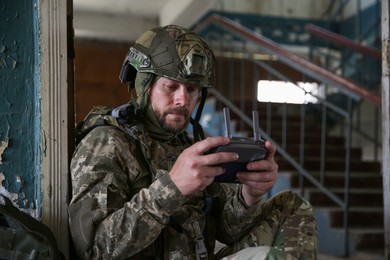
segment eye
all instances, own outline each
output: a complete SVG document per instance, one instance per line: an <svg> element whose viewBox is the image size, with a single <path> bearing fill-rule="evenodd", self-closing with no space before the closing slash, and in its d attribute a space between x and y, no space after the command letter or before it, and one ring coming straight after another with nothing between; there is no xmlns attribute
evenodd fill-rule
<svg viewBox="0 0 390 260"><path fill-rule="evenodd" d="M187 92L190 94L197 94L199 91L199 87L198 87L194 85L189 85L191 86L187 86Z"/></svg>
<svg viewBox="0 0 390 260"><path fill-rule="evenodd" d="M165 89L170 92L173 92L177 90L178 86L174 84L167 84L166 86L165 84Z"/></svg>

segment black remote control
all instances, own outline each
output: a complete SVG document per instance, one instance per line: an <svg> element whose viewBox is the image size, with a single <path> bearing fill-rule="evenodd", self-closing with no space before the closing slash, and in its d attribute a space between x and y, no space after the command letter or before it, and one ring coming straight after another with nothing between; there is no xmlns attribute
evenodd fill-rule
<svg viewBox="0 0 390 260"><path fill-rule="evenodd" d="M264 145L264 140L262 140L259 130L258 115L257 111L252 111L253 134L253 138L248 138L232 137L230 129L230 112L228 107L223 108L224 114L226 134L231 140L229 144L224 146L220 146L215 148L210 151L210 153L221 152L233 152L238 153L239 157L237 161L221 164L227 171L223 174L215 177L214 182L227 183L237 183L236 173L240 171L248 171L246 168L247 163L252 161L261 160L265 158L267 151Z"/></svg>

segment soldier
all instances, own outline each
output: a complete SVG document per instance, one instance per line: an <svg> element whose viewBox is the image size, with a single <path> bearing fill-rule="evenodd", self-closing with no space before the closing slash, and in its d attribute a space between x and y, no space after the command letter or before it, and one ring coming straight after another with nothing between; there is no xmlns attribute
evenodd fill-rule
<svg viewBox="0 0 390 260"><path fill-rule="evenodd" d="M268 140L265 144L268 153L264 160L247 163L248 172L238 172L238 184L215 183L213 178L226 172L220 164L237 160L237 153L207 153L212 148L230 143L227 137L209 137L200 141L201 128L198 122L207 93L207 89L214 85L214 55L205 42L196 34L182 27L172 25L152 29L144 33L130 49L125 59L120 75L121 82L130 82L130 87L135 89L136 95L129 103L114 109L96 106L77 129L81 138L71 162L71 172L73 196L69 207L70 229L77 253L83 259L216 259L238 256L242 259L265 259L269 257L295 259L315 259L317 255L317 237L316 224L310 203L292 192L282 192L267 200L264 195L272 189L277 179L278 167L274 160L275 148ZM195 130L195 142L189 137L185 130L191 120ZM190 118L198 102L195 119ZM216 241L222 248L216 249Z"/></svg>

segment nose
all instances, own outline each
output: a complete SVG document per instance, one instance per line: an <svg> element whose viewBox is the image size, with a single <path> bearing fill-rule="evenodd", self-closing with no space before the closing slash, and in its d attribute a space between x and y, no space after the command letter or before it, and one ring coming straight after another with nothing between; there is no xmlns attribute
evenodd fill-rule
<svg viewBox="0 0 390 260"><path fill-rule="evenodd" d="M189 95L188 91L186 87L182 85L175 91L174 100L175 105L182 106L188 105L189 103Z"/></svg>

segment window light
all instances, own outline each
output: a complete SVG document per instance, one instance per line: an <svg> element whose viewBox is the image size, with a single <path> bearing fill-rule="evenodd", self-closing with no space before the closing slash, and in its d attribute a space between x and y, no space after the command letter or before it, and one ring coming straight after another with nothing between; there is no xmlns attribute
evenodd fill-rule
<svg viewBox="0 0 390 260"><path fill-rule="evenodd" d="M260 80L258 83L257 100L260 102L290 103L294 104L315 103L317 102L316 98L309 93L314 94L318 92L318 84L309 82L298 82L297 85L290 82L280 81L276 81Z"/></svg>

